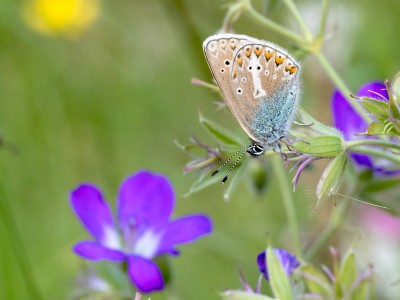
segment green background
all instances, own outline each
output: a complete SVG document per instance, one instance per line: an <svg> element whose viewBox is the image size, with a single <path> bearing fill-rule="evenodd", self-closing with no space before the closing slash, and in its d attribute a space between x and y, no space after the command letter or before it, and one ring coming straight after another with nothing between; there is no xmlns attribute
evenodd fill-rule
<svg viewBox="0 0 400 300"><path fill-rule="evenodd" d="M219 96L203 88L191 85L190 80L193 76L210 82L211 76L201 50L202 41L221 27L227 2L206 0L202 1L177 0L157 1L103 1L101 17L85 34L75 40L42 36L32 31L21 19L19 11L21 3L13 0L1 0L0 8L0 127L6 141L19 147L17 156L4 148L0 150L0 167L1 201L7 201L24 246L17 249L24 252L31 265L31 274L35 277L43 299L65 299L72 293L74 278L85 263L71 252L72 244L88 236L72 212L68 199L69 193L79 182L91 182L101 187L112 206L120 183L128 175L144 168L168 175L176 191L176 216L197 212L207 213L214 219L214 234L189 245L181 246L182 255L169 261L173 277L169 295L175 295L180 299L219 299L218 293L226 288L240 288L238 265L243 271L253 287L258 276L254 258L266 245L268 235L277 246L291 249L280 193L272 174L270 188L262 197L255 196L243 181L228 204L222 200L222 188L218 184L190 197L183 197L196 176L192 174L183 175L182 168L190 158L175 146L174 139L185 143L193 132L212 145L216 145L198 123L198 110L246 138L229 113L216 112L212 103ZM325 48L333 64L350 88L355 92L361 84L369 80L392 78L400 67L399 11L400 1L331 1L329 37ZM323 121L330 123L329 102L333 87L314 58L303 58L302 106ZM32 299L24 283L10 239L16 238L8 224L0 221L0 299ZM312 233L303 243L311 243L313 235L318 235L333 205L326 205L314 214L316 173L302 179L295 195L304 230ZM275 42L289 49L294 46L244 15L234 26L235 31ZM311 23L318 21L321 1L296 1ZM282 4L277 2L270 14L273 19L292 27L295 22ZM151 299L163 299L167 296L156 294Z"/></svg>

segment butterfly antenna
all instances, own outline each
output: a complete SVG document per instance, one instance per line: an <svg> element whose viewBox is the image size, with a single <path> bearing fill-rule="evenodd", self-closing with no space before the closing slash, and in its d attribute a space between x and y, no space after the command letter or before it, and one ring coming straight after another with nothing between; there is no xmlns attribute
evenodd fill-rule
<svg viewBox="0 0 400 300"><path fill-rule="evenodd" d="M240 152L244 152L244 150L249 146L245 146L247 147L244 147L240 149L235 153L228 158L220 167L211 174L211 176L213 176L220 172L222 169L223 168L231 161L231 159L238 155Z"/></svg>
<svg viewBox="0 0 400 300"><path fill-rule="evenodd" d="M245 152L244 149L241 154L239 156L235 162L226 176L222 179L221 184L224 184L227 180L231 173L232 173L236 166L243 156Z"/></svg>

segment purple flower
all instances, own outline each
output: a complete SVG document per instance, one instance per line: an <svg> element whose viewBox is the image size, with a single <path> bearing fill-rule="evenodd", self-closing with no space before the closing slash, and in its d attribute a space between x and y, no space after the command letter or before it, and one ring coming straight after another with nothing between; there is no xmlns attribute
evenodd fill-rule
<svg viewBox="0 0 400 300"><path fill-rule="evenodd" d="M367 131L368 124L364 120L353 108L339 90L335 90L332 97L333 125L341 131L342 131L343 135L346 140L352 140L362 138L366 138L354 135L360 133ZM370 169L379 174L386 175L396 174L400 171L384 169L391 164L387 160L374 160L367 155L351 153L351 157L359 166ZM356 94L361 97L368 97L387 102L388 100L388 94L385 86L383 82L369 82L362 86Z"/></svg>
<svg viewBox="0 0 400 300"><path fill-rule="evenodd" d="M282 249L273 248L275 249L273 249L275 253L275 254L280 261L287 275L291 275L294 271L294 270L301 265L294 255ZM259 271L263 274L265 279L269 281L268 267L266 263L266 254L267 250L260 253L257 258L257 262L259 267Z"/></svg>
<svg viewBox="0 0 400 300"><path fill-rule="evenodd" d="M76 214L89 233L93 236L94 240L78 242L74 247L74 252L84 258L91 260L109 260L117 262L126 262L128 275L139 291L146 293L163 289L164 284L161 272L153 260L156 256L164 254L178 255L177 245L191 242L200 237L211 232L212 228L211 220L206 215L190 215L171 221L170 217L173 211L174 203L174 194L172 186L166 177L146 171L140 171L125 179L120 188L117 200L118 214L118 223L114 220L112 213L100 190L96 186L89 184L80 184L71 194L71 204Z"/></svg>

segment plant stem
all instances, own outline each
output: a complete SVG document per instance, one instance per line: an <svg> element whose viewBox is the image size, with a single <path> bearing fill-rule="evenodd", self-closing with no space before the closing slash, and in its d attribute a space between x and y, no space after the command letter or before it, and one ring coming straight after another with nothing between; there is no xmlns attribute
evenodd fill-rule
<svg viewBox="0 0 400 300"><path fill-rule="evenodd" d="M354 140L345 142L345 148L348 150L353 150L353 148L356 152L356 147L364 145L373 146L387 147L388 148L400 149L400 144L393 143L393 142L375 139L356 139L358 140Z"/></svg>
<svg viewBox="0 0 400 300"><path fill-rule="evenodd" d="M304 39L300 36L294 32L268 19L259 13L249 4L247 7L246 12L253 18L268 28L302 45L304 44Z"/></svg>
<svg viewBox="0 0 400 300"><path fill-rule="evenodd" d="M322 10L320 22L319 31L317 37L323 41L324 37L325 29L326 25L327 13L329 4L329 0L323 0Z"/></svg>
<svg viewBox="0 0 400 300"><path fill-rule="evenodd" d="M296 6L293 2L292 0L284 0L284 2L289 10L292 14L298 23L307 41L310 42L313 40L313 37L311 32L307 26L304 20L301 16Z"/></svg>
<svg viewBox="0 0 400 300"><path fill-rule="evenodd" d="M372 155L372 156L377 157L383 158L392 162L397 163L395 164L400 164L400 158L398 155L394 155L389 152L385 151L380 150L382 149L377 149L369 147L358 146L358 147L352 149L351 152L356 153L360 153Z"/></svg>
<svg viewBox="0 0 400 300"><path fill-rule="evenodd" d="M306 261L308 262L312 261L320 250L324 245L333 235L342 224L343 223L345 214L350 204L350 199L344 199L339 205L333 212L330 219L330 222L323 232L319 235L317 240L313 243L306 253L305 256Z"/></svg>
<svg viewBox="0 0 400 300"><path fill-rule="evenodd" d="M298 221L293 196L291 191L292 189L280 160L278 156L275 156L272 160L275 173L277 175L277 179L279 183L280 190L282 194L283 202L288 221L290 231L292 240L294 245L295 253L299 260L303 259L298 225Z"/></svg>
<svg viewBox="0 0 400 300"><path fill-rule="evenodd" d="M29 299L42 299L38 286L37 282L33 274L33 271L27 255L24 250L25 249L20 235L17 226L15 222L5 194L2 186L0 184L0 215L4 225L10 244L15 256L22 277L24 281L29 295Z"/></svg>

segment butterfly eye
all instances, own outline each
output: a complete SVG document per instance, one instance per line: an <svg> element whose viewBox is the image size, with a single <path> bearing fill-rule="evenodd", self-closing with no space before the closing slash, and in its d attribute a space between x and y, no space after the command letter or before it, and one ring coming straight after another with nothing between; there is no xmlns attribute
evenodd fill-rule
<svg viewBox="0 0 400 300"><path fill-rule="evenodd" d="M224 62L226 66L229 66L230 65L230 61L229 60L225 60L225 62Z"/></svg>
<svg viewBox="0 0 400 300"><path fill-rule="evenodd" d="M257 70L261 70L261 66L257 66Z"/></svg>
<svg viewBox="0 0 400 300"><path fill-rule="evenodd" d="M237 94L242 94L242 89L240 88L237 89Z"/></svg>

